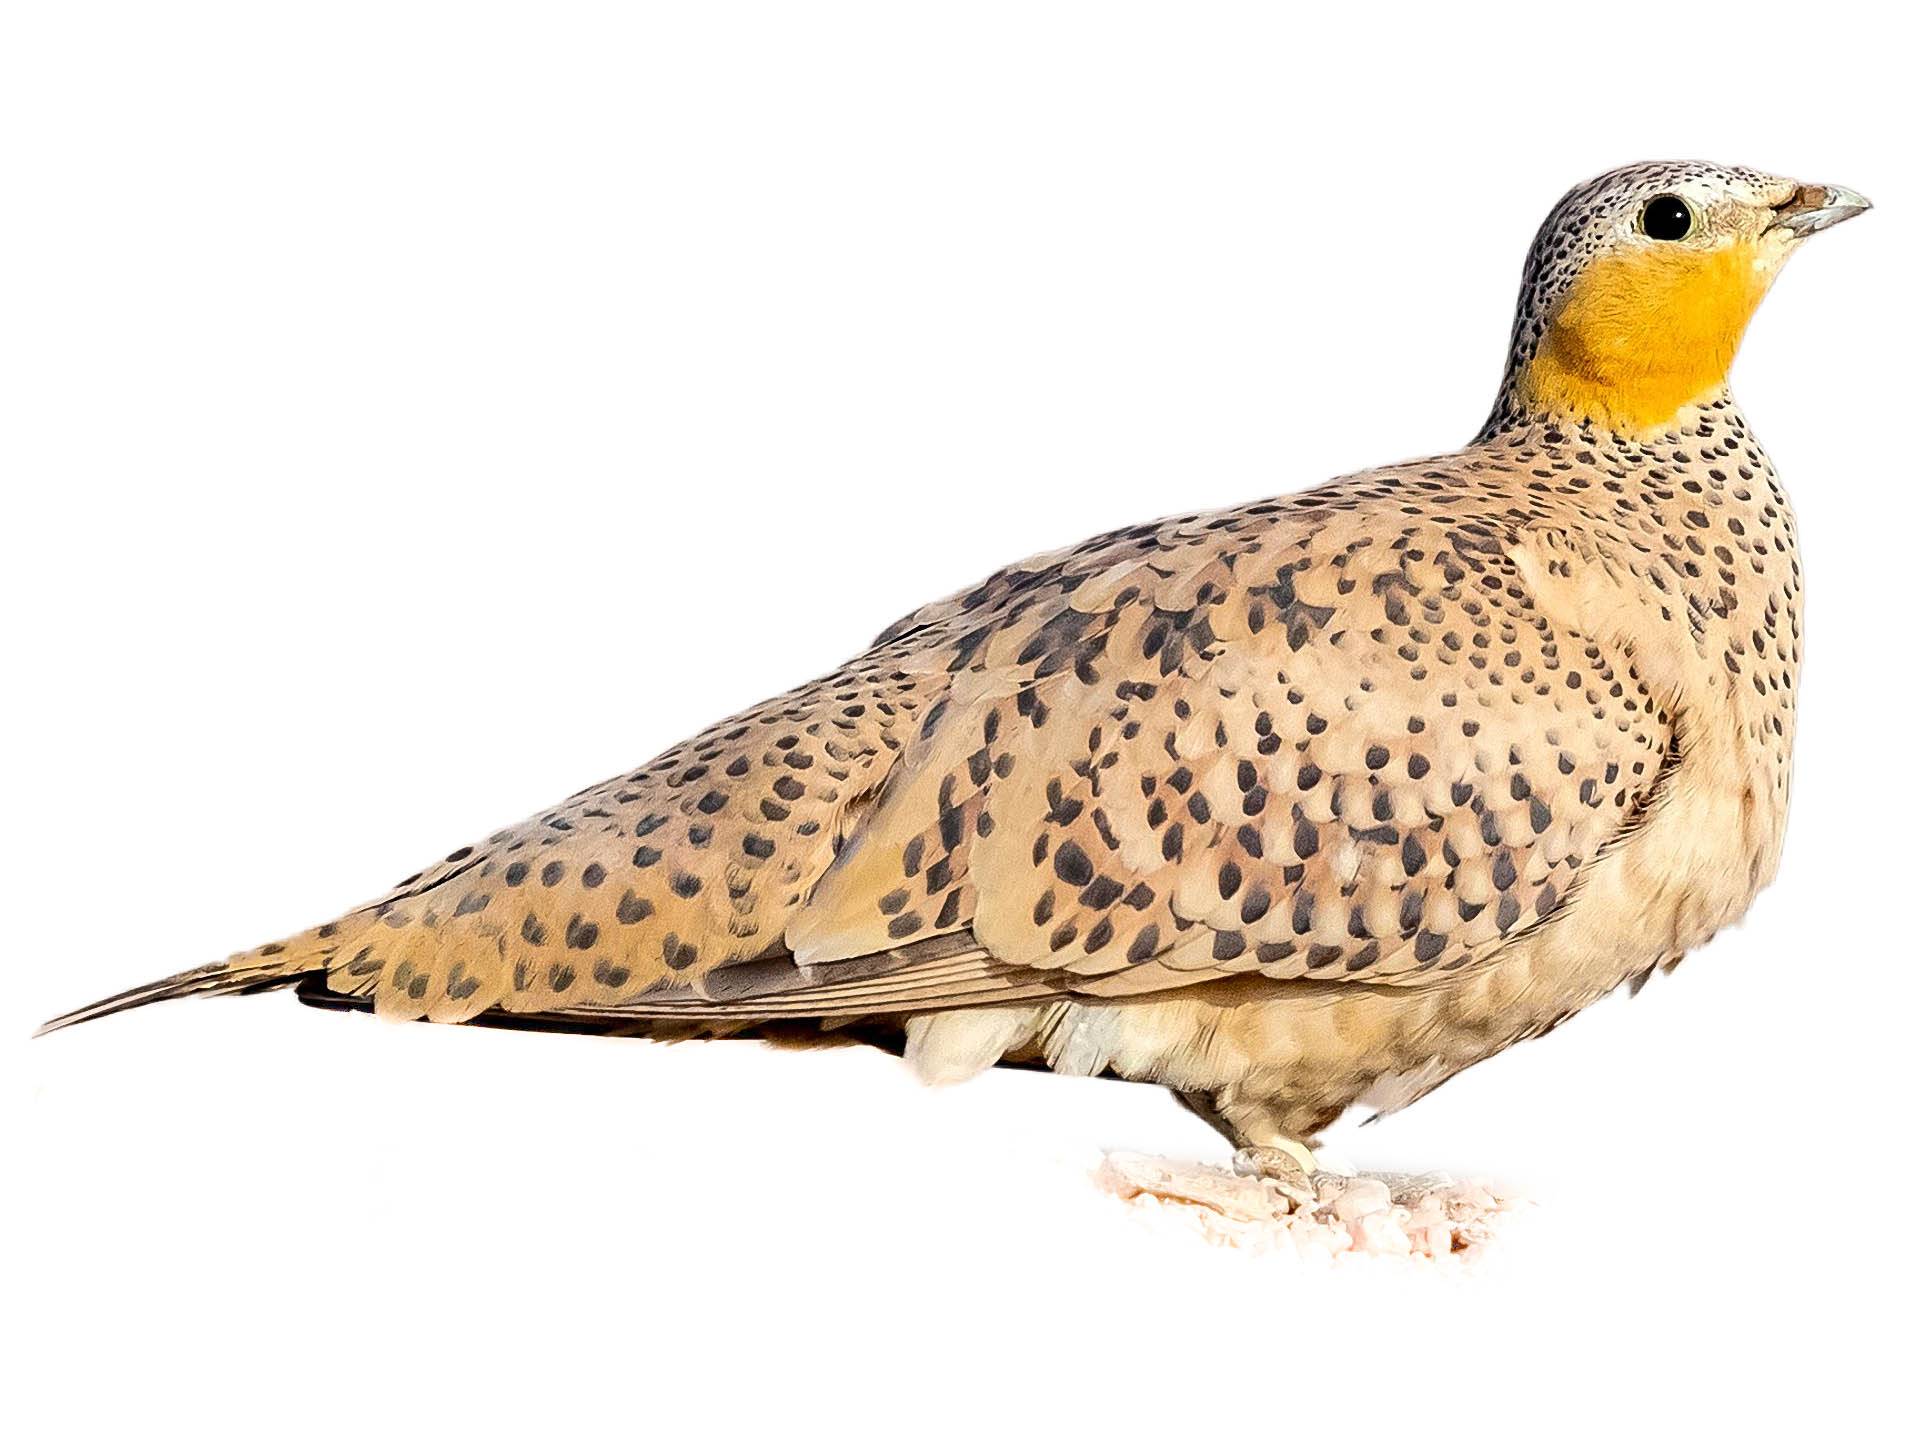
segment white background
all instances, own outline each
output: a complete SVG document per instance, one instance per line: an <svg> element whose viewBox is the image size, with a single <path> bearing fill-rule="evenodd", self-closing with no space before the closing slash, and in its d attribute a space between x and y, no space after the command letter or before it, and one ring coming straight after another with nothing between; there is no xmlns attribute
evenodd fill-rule
<svg viewBox="0 0 1910 1433"><path fill-rule="evenodd" d="M1904 868L1901 630L1905 556L1902 52L1873 6L1358 7L1050 5L100 5L13 5L0 40L0 460L4 463L7 1283L10 1427L198 1426L855 1425L1359 1426L1390 1412L1425 1426L1556 1426L1585 1415L1875 1426L1902 1355ZM1525 243L1559 191L1617 162L1695 155L1859 187L1878 211L1807 246L1751 329L1738 394L1791 486L1806 540L1810 633L1796 804L1784 871L1748 920L1633 1002L1620 998L1333 1146L1368 1167L1450 1167L1522 1186L1541 1206L1478 1276L1300 1268L1223 1253L1135 1219L1087 1183L1103 1147L1218 1158L1221 1143L1154 1089L1007 1072L928 1092L884 1055L606 1042L329 1017L282 997L170 1005L30 1044L32 1024L62 1008L330 917L438 853L645 757L706 722L834 665L900 612L1025 554L1162 512L1231 503L1467 440L1491 404Z"/></svg>

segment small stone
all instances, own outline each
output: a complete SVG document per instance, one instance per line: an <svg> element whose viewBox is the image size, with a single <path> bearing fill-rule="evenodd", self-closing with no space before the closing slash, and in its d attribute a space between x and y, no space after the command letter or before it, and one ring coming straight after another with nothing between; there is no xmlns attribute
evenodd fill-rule
<svg viewBox="0 0 1910 1433"><path fill-rule="evenodd" d="M1349 1224L1353 1249L1367 1253L1404 1256L1413 1253L1412 1241L1402 1222L1389 1207L1385 1212L1368 1212Z"/></svg>
<svg viewBox="0 0 1910 1433"><path fill-rule="evenodd" d="M1392 1207L1391 1192L1383 1181L1367 1178L1355 1178L1347 1182L1345 1187L1331 1203L1334 1216L1350 1225L1369 1215L1389 1211Z"/></svg>
<svg viewBox="0 0 1910 1433"><path fill-rule="evenodd" d="M1124 1153L1109 1153L1098 1176L1103 1187L1131 1205L1188 1226L1212 1244L1259 1254L1275 1253L1330 1263L1342 1256L1444 1263L1472 1261L1492 1234L1500 1216L1519 1202L1500 1198L1480 1183L1453 1184L1438 1177L1416 1179L1424 1190L1411 1198L1397 1198L1409 1176L1341 1176L1318 1170L1305 1191L1255 1166L1238 1172L1205 1164Z"/></svg>
<svg viewBox="0 0 1910 1433"><path fill-rule="evenodd" d="M1427 1196L1410 1214L1404 1227L1413 1251L1436 1258L1450 1255L1453 1251L1454 1224L1445 1214L1436 1196Z"/></svg>

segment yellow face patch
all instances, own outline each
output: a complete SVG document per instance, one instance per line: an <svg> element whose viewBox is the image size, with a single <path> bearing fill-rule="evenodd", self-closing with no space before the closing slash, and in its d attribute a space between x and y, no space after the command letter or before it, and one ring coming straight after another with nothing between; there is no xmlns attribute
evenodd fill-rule
<svg viewBox="0 0 1910 1433"><path fill-rule="evenodd" d="M1523 379L1523 396L1530 405L1629 434L1663 428L1689 403L1707 398L1722 386L1745 328L1771 279L1750 241L1734 240L1721 247L1700 249L1664 242L1598 258L1580 275L1551 319Z"/></svg>

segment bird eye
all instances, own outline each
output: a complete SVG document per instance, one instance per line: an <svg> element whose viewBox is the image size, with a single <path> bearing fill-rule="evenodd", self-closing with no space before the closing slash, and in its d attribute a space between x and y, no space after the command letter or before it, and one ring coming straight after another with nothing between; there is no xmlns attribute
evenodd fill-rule
<svg viewBox="0 0 1910 1433"><path fill-rule="evenodd" d="M1674 195L1661 195L1648 201L1641 212L1640 225L1644 233L1654 240L1675 241L1687 238L1693 227L1691 211L1683 200Z"/></svg>

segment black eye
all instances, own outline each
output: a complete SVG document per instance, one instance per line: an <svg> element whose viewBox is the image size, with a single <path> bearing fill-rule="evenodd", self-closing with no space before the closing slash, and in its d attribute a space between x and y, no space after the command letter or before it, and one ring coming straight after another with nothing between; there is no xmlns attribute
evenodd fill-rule
<svg viewBox="0 0 1910 1433"><path fill-rule="evenodd" d="M1644 232L1654 240L1669 241L1681 240L1690 234L1692 227L1692 216L1686 204L1675 195L1662 195L1649 200L1642 211L1641 226Z"/></svg>

